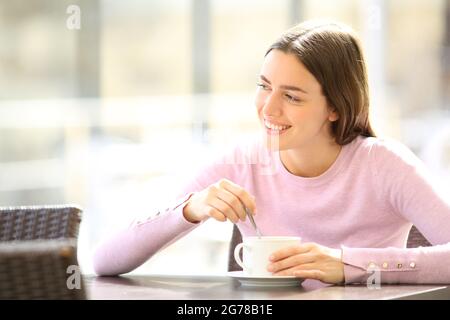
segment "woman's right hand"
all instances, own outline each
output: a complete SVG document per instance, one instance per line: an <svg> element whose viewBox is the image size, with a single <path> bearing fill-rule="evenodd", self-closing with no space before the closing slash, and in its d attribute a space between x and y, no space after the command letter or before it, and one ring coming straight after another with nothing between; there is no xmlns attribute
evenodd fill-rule
<svg viewBox="0 0 450 320"><path fill-rule="evenodd" d="M199 192L195 193L191 196L183 210L183 214L186 220L195 223L203 221L211 217L222 222L229 220L233 223L236 223L240 220L245 221L246 215L244 204L254 215L256 208L255 197L251 195L244 189L240 186L226 179L222 179L216 183Z"/></svg>

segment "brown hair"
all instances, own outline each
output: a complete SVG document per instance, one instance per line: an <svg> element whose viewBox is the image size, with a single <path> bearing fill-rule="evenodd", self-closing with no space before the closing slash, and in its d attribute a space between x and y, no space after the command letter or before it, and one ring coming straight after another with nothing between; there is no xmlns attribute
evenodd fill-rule
<svg viewBox="0 0 450 320"><path fill-rule="evenodd" d="M339 116L338 120L332 122L331 129L337 143L341 145L348 144L359 135L375 137L375 134L369 122L369 94L366 68L359 40L353 31L347 26L332 22L311 22L302 23L286 31L275 43L271 45L266 54L275 49L295 55L320 84L329 106L335 110Z"/></svg>

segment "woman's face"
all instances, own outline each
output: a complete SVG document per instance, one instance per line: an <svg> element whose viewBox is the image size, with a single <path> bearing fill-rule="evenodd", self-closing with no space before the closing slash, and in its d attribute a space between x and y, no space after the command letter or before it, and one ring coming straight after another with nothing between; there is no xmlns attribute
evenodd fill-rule
<svg viewBox="0 0 450 320"><path fill-rule="evenodd" d="M267 136L272 139L278 139L279 150L301 148L313 143L317 143L332 139L331 132L331 121L337 120L337 115L328 108L326 99L321 90L321 86L315 78L293 54L287 54L279 50L272 50L265 58L259 78L255 101L259 117Z"/></svg>

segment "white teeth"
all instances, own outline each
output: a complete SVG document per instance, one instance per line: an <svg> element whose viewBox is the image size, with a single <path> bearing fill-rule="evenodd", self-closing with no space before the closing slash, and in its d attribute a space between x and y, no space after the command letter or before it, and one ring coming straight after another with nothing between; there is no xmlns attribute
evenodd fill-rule
<svg viewBox="0 0 450 320"><path fill-rule="evenodd" d="M291 126L283 126L272 124L266 120L264 120L264 122L266 126L267 127L273 130L277 130L278 131L286 129L290 127Z"/></svg>

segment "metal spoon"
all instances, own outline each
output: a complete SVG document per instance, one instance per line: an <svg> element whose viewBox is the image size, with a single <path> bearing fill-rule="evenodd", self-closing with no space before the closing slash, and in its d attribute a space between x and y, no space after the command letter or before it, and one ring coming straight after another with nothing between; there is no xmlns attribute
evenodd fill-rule
<svg viewBox="0 0 450 320"><path fill-rule="evenodd" d="M262 235L254 220L253 216L250 212L247 207L244 206L245 210L246 213L257 234L258 238L261 238L262 236Z"/></svg>

